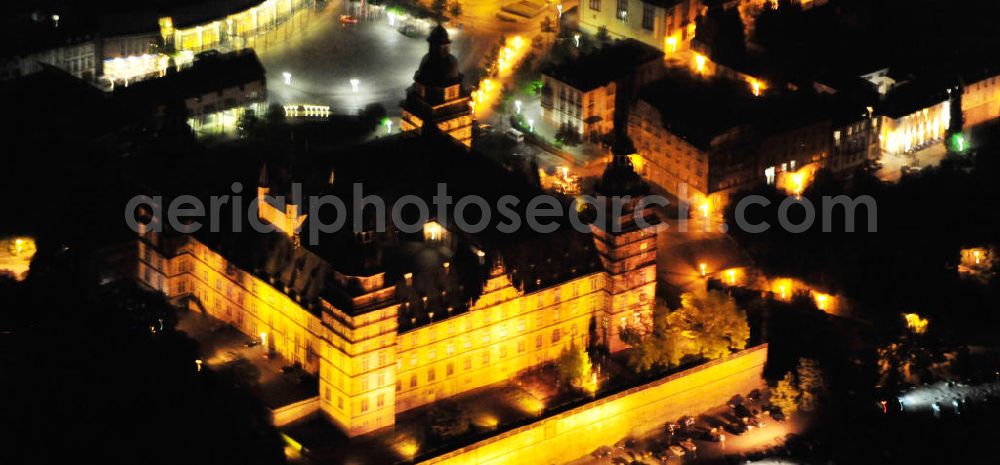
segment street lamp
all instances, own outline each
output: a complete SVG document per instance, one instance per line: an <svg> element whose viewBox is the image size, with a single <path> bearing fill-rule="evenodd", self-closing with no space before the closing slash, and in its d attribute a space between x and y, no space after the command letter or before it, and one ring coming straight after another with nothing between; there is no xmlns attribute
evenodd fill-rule
<svg viewBox="0 0 1000 465"><path fill-rule="evenodd" d="M386 128L386 134L391 134L392 126L392 121L387 118L384 120L384 124Z"/></svg>
<svg viewBox="0 0 1000 465"><path fill-rule="evenodd" d="M351 78L350 80L350 84L352 88L352 93L357 93L359 90L360 80L356 78Z"/></svg>
<svg viewBox="0 0 1000 465"><path fill-rule="evenodd" d="M578 49L580 45L580 40L581 36L578 32L577 34L574 34L575 45Z"/></svg>
<svg viewBox="0 0 1000 465"><path fill-rule="evenodd" d="M263 353L265 358L268 358L269 354L267 339L267 333L263 331L260 335L261 339L261 344Z"/></svg>
<svg viewBox="0 0 1000 465"><path fill-rule="evenodd" d="M292 76L290 72L283 72L282 75L284 84L290 86L291 82Z"/></svg>
<svg viewBox="0 0 1000 465"><path fill-rule="evenodd" d="M532 119L528 119L527 121L529 126L529 132L533 132L534 130L534 122Z"/></svg>
<svg viewBox="0 0 1000 465"><path fill-rule="evenodd" d="M702 277L706 277L707 273L707 265L704 263L700 263L699 266L700 273Z"/></svg>
<svg viewBox="0 0 1000 465"><path fill-rule="evenodd" d="M562 4L557 4L557 8L558 14L560 20L563 13L563 8Z"/></svg>
<svg viewBox="0 0 1000 465"><path fill-rule="evenodd" d="M514 103L516 108L516 113L519 114L521 113L522 105L522 101L516 99Z"/></svg>

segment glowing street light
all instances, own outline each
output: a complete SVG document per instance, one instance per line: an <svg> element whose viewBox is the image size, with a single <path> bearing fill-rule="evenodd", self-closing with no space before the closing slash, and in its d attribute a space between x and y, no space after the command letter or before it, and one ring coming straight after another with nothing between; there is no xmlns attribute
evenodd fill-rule
<svg viewBox="0 0 1000 465"><path fill-rule="evenodd" d="M695 60L695 65L696 71L700 74L705 72L705 70L707 59L704 55L696 54L694 58Z"/></svg>
<svg viewBox="0 0 1000 465"><path fill-rule="evenodd" d="M203 362L201 359L196 359L195 361L197 372L202 372Z"/></svg>
<svg viewBox="0 0 1000 465"><path fill-rule="evenodd" d="M358 93L359 91L360 80L356 78L350 78L350 83L352 90L353 93Z"/></svg>
<svg viewBox="0 0 1000 465"><path fill-rule="evenodd" d="M704 263L700 263L699 266L700 273L702 277L706 277L707 275L707 265Z"/></svg>
<svg viewBox="0 0 1000 465"><path fill-rule="evenodd" d="M290 72L283 72L282 75L284 84L290 86L291 82L292 76Z"/></svg>
<svg viewBox="0 0 1000 465"><path fill-rule="evenodd" d="M264 354L264 357L267 358L269 354L268 352L267 333L263 331L260 335L262 350Z"/></svg>
<svg viewBox="0 0 1000 465"><path fill-rule="evenodd" d="M386 128L386 134L391 134L392 122L390 119L386 118L387 119L384 119L383 123Z"/></svg>
<svg viewBox="0 0 1000 465"><path fill-rule="evenodd" d="M387 13L388 22L390 26L395 26L395 22L396 16L394 12L391 11Z"/></svg>
<svg viewBox="0 0 1000 465"><path fill-rule="evenodd" d="M522 109L522 101L518 100L515 100L514 104L515 104L517 114L520 114Z"/></svg>
<svg viewBox="0 0 1000 465"><path fill-rule="evenodd" d="M733 269L727 271L727 275L729 280L730 285L735 285L735 270L731 270Z"/></svg>
<svg viewBox="0 0 1000 465"><path fill-rule="evenodd" d="M534 122L532 119L528 119L527 122L529 126L529 132L533 132L534 130Z"/></svg>
<svg viewBox="0 0 1000 465"><path fill-rule="evenodd" d="M557 4L556 9L557 7L558 14L558 18L559 16L560 20L563 13L563 8L562 4Z"/></svg>
<svg viewBox="0 0 1000 465"><path fill-rule="evenodd" d="M580 45L580 40L581 36L578 32L577 34L574 34L575 45L578 49Z"/></svg>

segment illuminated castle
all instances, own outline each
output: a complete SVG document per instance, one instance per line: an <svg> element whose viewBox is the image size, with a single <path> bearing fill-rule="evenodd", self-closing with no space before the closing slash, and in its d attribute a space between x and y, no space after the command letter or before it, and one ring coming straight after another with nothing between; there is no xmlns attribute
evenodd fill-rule
<svg viewBox="0 0 1000 465"><path fill-rule="evenodd" d="M174 302L223 321L250 336L262 336L268 350L318 376L317 409L351 437L394 425L398 413L479 387L511 379L523 371L552 361L571 346L591 346L614 352L625 348L618 334L624 327L648 324L654 299L656 221L633 200L627 202L621 227L593 227L593 231L578 231L560 222L554 232L542 234L522 228L512 233L500 233L495 219L477 232L459 231L438 211L431 221L414 221L404 214L402 219L416 228L381 227L375 206L348 207L346 225L330 233L313 233L313 223L333 224L329 209L309 216L309 205L291 206L267 198L289 194L292 180L302 182L305 193L351 199L354 183L362 183L365 196L380 196L388 208L402 197L415 195L430 204L441 182L455 199L476 194L493 206L505 195L521 200L513 209L523 218L528 200L542 193L526 176L512 173L485 157L470 153L464 142L435 131L412 131L353 148L326 161L309 160L302 166L272 164L262 170L257 192L245 196L243 206L261 198L255 219L274 226L273 232L180 233L144 233L138 242L137 275L142 282L165 293ZM648 188L629 163L630 142L616 145L615 158L600 181L598 198L645 194ZM641 228L629 219L646 218L652 224Z"/></svg>

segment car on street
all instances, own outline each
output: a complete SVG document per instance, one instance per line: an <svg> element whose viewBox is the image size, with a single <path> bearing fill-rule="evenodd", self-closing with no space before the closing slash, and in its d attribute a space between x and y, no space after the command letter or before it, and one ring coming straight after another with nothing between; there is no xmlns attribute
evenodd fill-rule
<svg viewBox="0 0 1000 465"><path fill-rule="evenodd" d="M342 24L354 24L358 23L358 18L352 15L350 15L344 14L346 15L341 15L339 19Z"/></svg>
<svg viewBox="0 0 1000 465"><path fill-rule="evenodd" d="M683 457L686 453L685 449L680 446L676 445L672 445L668 447L669 450L674 456L679 457Z"/></svg>
<svg viewBox="0 0 1000 465"><path fill-rule="evenodd" d="M780 422L784 421L786 417L785 416L783 412L778 408L777 407L773 407L770 411L770 415L773 420Z"/></svg>

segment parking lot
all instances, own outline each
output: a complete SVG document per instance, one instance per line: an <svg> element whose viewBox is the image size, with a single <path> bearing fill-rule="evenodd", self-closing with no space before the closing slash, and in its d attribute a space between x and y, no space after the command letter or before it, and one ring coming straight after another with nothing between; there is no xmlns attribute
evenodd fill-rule
<svg viewBox="0 0 1000 465"><path fill-rule="evenodd" d="M683 463L723 463L735 461L745 463L750 460L762 460L780 455L787 438L803 429L806 419L796 415L779 422L766 412L767 402L766 396L754 401L744 397L743 404L746 410L737 410L729 405L719 406L694 418L669 419L663 428L650 435L622 440L615 444L593 445L592 454L569 463L573 465L628 464L635 460L652 465L675 465ZM746 420L741 419L737 412L750 414Z"/></svg>

